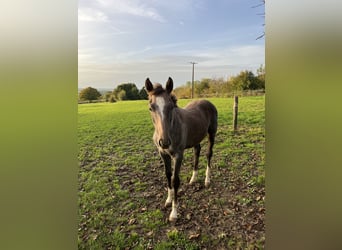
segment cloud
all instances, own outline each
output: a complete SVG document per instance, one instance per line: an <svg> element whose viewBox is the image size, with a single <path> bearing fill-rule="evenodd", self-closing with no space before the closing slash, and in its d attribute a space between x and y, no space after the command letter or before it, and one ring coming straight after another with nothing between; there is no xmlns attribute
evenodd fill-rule
<svg viewBox="0 0 342 250"><path fill-rule="evenodd" d="M153 49L151 46L146 46L146 47L139 50L127 51L128 52L119 53L116 57L116 58L121 59L126 59L130 57L134 57L141 54L145 54L144 53L149 51Z"/></svg>
<svg viewBox="0 0 342 250"><path fill-rule="evenodd" d="M242 70L256 70L262 64L264 64L264 47L261 45L242 45L222 48L215 48L206 50L198 49L171 51L155 54L150 52L156 48L150 46L146 46L140 50L129 51L125 53L121 53L118 57L106 61L98 62L93 53L97 54L98 50L79 50L79 70L80 74L79 77L80 83L87 82L84 80L94 79L95 82L103 83L132 81L138 83L148 75L155 76L157 81L162 81L164 77L171 75L177 77L180 84L185 83L191 75L191 69L190 60L199 63L195 65L196 79L215 77L225 77L237 74ZM169 44L168 46L177 48L177 44Z"/></svg>
<svg viewBox="0 0 342 250"><path fill-rule="evenodd" d="M155 8L147 6L147 4L143 2L145 1L134 0L130 0L122 1L118 0L114 1L102 0L97 0L99 4L103 7L104 7L110 11L126 14L132 15L135 16L148 18L159 22L166 22L165 18L161 16Z"/></svg>
<svg viewBox="0 0 342 250"><path fill-rule="evenodd" d="M264 52L264 46L260 45L244 45L246 46L241 46L235 47L231 49L231 52L242 58L254 57L259 56L257 57L263 56Z"/></svg>
<svg viewBox="0 0 342 250"><path fill-rule="evenodd" d="M79 21L92 22L108 22L109 20L107 16L107 15L102 12L101 11L88 8L84 9L79 9L78 12L78 19Z"/></svg>

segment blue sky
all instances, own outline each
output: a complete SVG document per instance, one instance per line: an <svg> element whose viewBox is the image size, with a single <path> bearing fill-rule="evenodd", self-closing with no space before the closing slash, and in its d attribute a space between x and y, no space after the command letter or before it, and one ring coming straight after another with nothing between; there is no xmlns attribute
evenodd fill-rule
<svg viewBox="0 0 342 250"><path fill-rule="evenodd" d="M260 65L265 63L264 39L255 40L262 33L264 20L259 14L264 12L264 6L253 8L252 7L260 4L260 0L171 0L80 0L78 12L78 32L79 48L78 52L79 64L79 87L113 88L120 83L133 82L141 89L147 76L154 82L165 83L170 75L173 79L176 87L191 81L192 69L191 61L198 62L195 66L195 79L227 77L238 74L242 70L248 69L255 72Z"/></svg>

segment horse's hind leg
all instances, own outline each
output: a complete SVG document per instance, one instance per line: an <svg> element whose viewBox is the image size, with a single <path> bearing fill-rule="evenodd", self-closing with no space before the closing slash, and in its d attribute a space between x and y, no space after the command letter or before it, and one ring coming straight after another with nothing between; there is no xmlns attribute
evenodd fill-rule
<svg viewBox="0 0 342 250"><path fill-rule="evenodd" d="M200 153L201 148L200 144L199 144L194 147L194 158L193 173L190 181L189 184L193 184L196 180L198 175L198 165Z"/></svg>
<svg viewBox="0 0 342 250"><path fill-rule="evenodd" d="M211 163L210 165L212 155L213 153L213 149L215 138L216 131L212 133L209 133L209 137L208 150L206 155L208 164L207 167L206 172L205 185L207 188L210 184L210 175Z"/></svg>

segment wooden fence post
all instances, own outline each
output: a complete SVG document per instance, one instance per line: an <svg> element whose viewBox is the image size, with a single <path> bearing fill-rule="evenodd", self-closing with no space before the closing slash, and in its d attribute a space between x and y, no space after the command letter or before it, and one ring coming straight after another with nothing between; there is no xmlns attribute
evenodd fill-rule
<svg viewBox="0 0 342 250"><path fill-rule="evenodd" d="M234 100L233 115L233 120L234 132L238 131L237 130L238 114L238 96L236 95L234 95Z"/></svg>

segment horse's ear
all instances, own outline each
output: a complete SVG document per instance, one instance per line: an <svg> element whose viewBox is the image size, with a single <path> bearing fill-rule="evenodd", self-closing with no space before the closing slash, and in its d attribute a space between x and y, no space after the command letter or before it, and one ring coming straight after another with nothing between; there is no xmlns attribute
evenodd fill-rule
<svg viewBox="0 0 342 250"><path fill-rule="evenodd" d="M166 85L166 89L168 93L171 93L173 89L173 81L171 77L169 77L167 82Z"/></svg>
<svg viewBox="0 0 342 250"><path fill-rule="evenodd" d="M153 85L149 79L148 77L145 82L145 87L147 91L147 92L151 92L153 89Z"/></svg>

